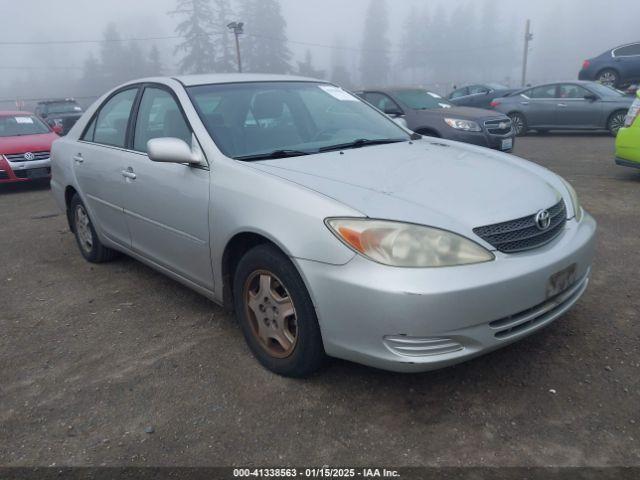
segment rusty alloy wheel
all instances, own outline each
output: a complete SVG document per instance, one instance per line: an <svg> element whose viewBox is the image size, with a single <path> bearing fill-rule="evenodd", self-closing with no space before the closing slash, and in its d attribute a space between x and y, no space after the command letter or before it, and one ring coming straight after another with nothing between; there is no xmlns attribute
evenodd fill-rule
<svg viewBox="0 0 640 480"><path fill-rule="evenodd" d="M298 337L298 327L296 313L292 298L282 282L271 272L264 270L257 270L249 275L244 285L244 291L243 295L246 313L253 334L268 355L280 359L289 357L293 352L296 346Z"/></svg>

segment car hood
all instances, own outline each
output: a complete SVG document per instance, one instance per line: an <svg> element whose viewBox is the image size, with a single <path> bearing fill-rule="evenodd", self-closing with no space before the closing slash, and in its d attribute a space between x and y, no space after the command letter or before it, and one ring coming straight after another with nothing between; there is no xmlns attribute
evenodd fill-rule
<svg viewBox="0 0 640 480"><path fill-rule="evenodd" d="M469 107L452 107L452 108L421 110L415 111L419 115L427 115L432 116L436 115L444 117L454 117L458 119L469 120L482 120L500 118L507 118L503 113L491 110Z"/></svg>
<svg viewBox="0 0 640 480"><path fill-rule="evenodd" d="M350 150L293 158L254 162L250 166L291 181L332 198L372 218L395 220L435 226L471 236L473 228L528 216L557 204L564 188L560 178L543 168L519 158L482 148L439 139L424 139L419 141Z"/></svg>
<svg viewBox="0 0 640 480"><path fill-rule="evenodd" d="M4 137L0 137L0 154L14 154L30 152L49 151L53 142L60 137L56 134L52 132L50 133L31 135Z"/></svg>

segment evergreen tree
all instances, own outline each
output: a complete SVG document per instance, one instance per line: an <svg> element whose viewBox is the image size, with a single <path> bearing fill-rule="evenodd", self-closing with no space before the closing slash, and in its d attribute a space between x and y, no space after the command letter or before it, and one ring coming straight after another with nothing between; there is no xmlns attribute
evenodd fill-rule
<svg viewBox="0 0 640 480"><path fill-rule="evenodd" d="M100 53L100 70L101 86L100 91L112 88L123 82L126 78L129 68L126 51L122 43L122 40L115 24L110 22L106 28L103 36L104 40L101 46Z"/></svg>
<svg viewBox="0 0 640 480"><path fill-rule="evenodd" d="M390 60L388 51L391 44L387 38L389 26L387 9L385 0L371 0L366 14L364 34L362 47L363 49L360 68L363 82L368 83L374 82L380 84L386 84L390 71Z"/></svg>
<svg viewBox="0 0 640 480"><path fill-rule="evenodd" d="M428 16L426 9L422 15L420 11L415 5L413 5L403 25L403 36L401 42L400 66L404 69L409 71L410 75L411 83L416 83L417 76L415 69L426 66L426 61L425 54L421 52L429 46L425 44L425 33L428 29L428 23L424 21Z"/></svg>
<svg viewBox="0 0 640 480"><path fill-rule="evenodd" d="M237 68L234 50L234 42L232 35L227 26L231 21L233 15L230 0L214 0L214 26L217 32L221 32L216 37L215 48L216 46L216 71L224 73L235 72Z"/></svg>
<svg viewBox="0 0 640 480"><path fill-rule="evenodd" d="M148 72L147 63L147 59L145 58L145 54L140 47L138 43L131 41L125 51L125 56L127 67L124 80L130 80L146 76Z"/></svg>
<svg viewBox="0 0 640 480"><path fill-rule="evenodd" d="M287 46L286 27L286 22L282 14L279 0L244 0L242 7L242 17L245 21L245 29L246 35L243 41L242 49L243 63L246 71L258 73L274 73L283 74L291 71L290 61L292 54Z"/></svg>
<svg viewBox="0 0 640 480"><path fill-rule="evenodd" d="M162 76L164 70L161 59L159 50L156 45L153 45L149 53L147 64L147 76Z"/></svg>
<svg viewBox="0 0 640 480"><path fill-rule="evenodd" d="M213 22L214 14L209 0L177 0L177 8L170 14L179 16L184 19L176 26L176 33L185 39L177 46L174 53L184 53L184 55L178 64L182 73L206 73L215 71L216 63L216 50L212 36L215 32Z"/></svg>
<svg viewBox="0 0 640 480"><path fill-rule="evenodd" d="M335 47L332 51L331 58L331 81L334 83L347 89L351 89L353 85L352 77L347 67L344 52L344 43L342 39L338 38L334 42Z"/></svg>
<svg viewBox="0 0 640 480"><path fill-rule="evenodd" d="M298 69L297 73L302 76L320 79L325 77L325 72L322 70L316 70L313 65L313 61L311 52L307 49L303 63L298 61Z"/></svg>

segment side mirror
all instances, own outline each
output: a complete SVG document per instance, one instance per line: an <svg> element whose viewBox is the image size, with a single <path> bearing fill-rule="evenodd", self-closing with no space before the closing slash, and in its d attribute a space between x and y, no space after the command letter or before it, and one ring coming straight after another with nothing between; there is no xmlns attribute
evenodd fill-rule
<svg viewBox="0 0 640 480"><path fill-rule="evenodd" d="M52 126L52 131L59 135L62 135L64 128L62 124L56 123L56 124Z"/></svg>
<svg viewBox="0 0 640 480"><path fill-rule="evenodd" d="M599 98L597 95L590 93L584 96L585 99L592 102L598 100Z"/></svg>
<svg viewBox="0 0 640 480"><path fill-rule="evenodd" d="M151 161L165 163L176 163L194 165L202 165L204 162L204 157L199 148L193 149L185 142L180 139L167 137L165 138L156 138L148 141L147 146L148 157Z"/></svg>
<svg viewBox="0 0 640 480"><path fill-rule="evenodd" d="M398 109L394 107L389 107L384 110L384 113L389 116L394 117L402 116L404 113Z"/></svg>
<svg viewBox="0 0 640 480"><path fill-rule="evenodd" d="M408 129L408 125L407 121L403 118L399 117L393 118L393 120L396 124L397 124L405 129Z"/></svg>

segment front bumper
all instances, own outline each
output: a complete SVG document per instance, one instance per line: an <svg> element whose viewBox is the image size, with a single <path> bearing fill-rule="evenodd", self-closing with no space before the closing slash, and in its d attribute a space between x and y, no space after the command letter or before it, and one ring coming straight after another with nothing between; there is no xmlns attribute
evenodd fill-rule
<svg viewBox="0 0 640 480"><path fill-rule="evenodd" d="M594 250L596 221L586 213L581 222L569 221L564 232L550 244L532 251L508 255L496 252L496 261L476 265L435 269L407 269L382 266L359 256L342 266L333 266L311 261L295 259L308 287L315 304L322 332L325 349L328 355L392 371L415 372L431 370L455 364L514 342L538 330L562 315L580 298L588 283ZM575 265L575 282L560 294L549 297L549 279L555 274Z"/></svg>
<svg viewBox="0 0 640 480"><path fill-rule="evenodd" d="M50 158L39 160L20 162L9 162L0 154L0 183L8 183L25 182L42 179L48 179L51 175L51 163Z"/></svg>
<svg viewBox="0 0 640 480"><path fill-rule="evenodd" d="M636 120L631 127L623 128L620 129L616 137L616 162L620 165L640 168L640 120Z"/></svg>
<svg viewBox="0 0 640 480"><path fill-rule="evenodd" d="M480 146L506 152L512 151L515 145L515 133L513 129L508 133L504 135L491 134L491 133L485 131L477 132L468 132L450 129L450 133L446 138L456 141ZM505 147L503 142L511 140L511 148Z"/></svg>

